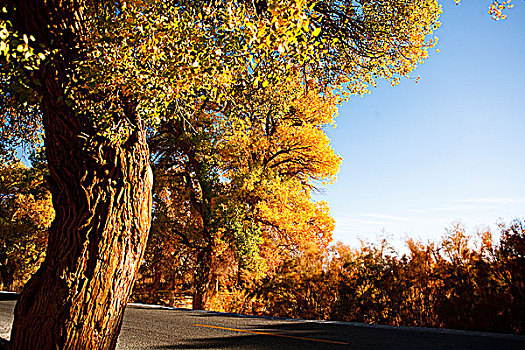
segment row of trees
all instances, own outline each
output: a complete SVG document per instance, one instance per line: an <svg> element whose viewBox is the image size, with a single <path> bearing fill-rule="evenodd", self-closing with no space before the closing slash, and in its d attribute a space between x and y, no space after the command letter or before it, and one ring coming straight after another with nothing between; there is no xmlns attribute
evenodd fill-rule
<svg viewBox="0 0 525 350"><path fill-rule="evenodd" d="M321 249L314 245L300 250L280 250L278 263L261 272L247 269L233 258L215 266L216 283L213 296L207 306L212 310L309 319L338 320L381 324L449 328L525 334L525 222L515 221L507 225L500 225L495 240L489 229L472 235L467 233L462 225L458 224L448 231L439 243L423 243L407 240L408 253L400 255L384 240L377 244L363 244L360 249L352 249L340 243L328 248ZM175 305L193 287L191 283L192 257L188 251L179 251L170 265L144 265L135 294L137 300ZM155 256L151 245L148 252Z"/></svg>
<svg viewBox="0 0 525 350"><path fill-rule="evenodd" d="M309 89L318 97L363 93L381 77L394 83L411 72L436 42L429 36L438 25L439 7L436 0L352 1L269 0L265 1L184 1L2 0L0 16L0 88L3 137L0 144L6 150L38 142L38 133L23 131L43 130L55 218L49 230L47 254L39 270L25 286L16 308L10 347L18 349L84 348L114 349L124 310L144 253L151 222L153 177L150 158L172 170L185 185L168 185L156 194L169 206L171 202L181 202L195 224L187 233L187 245L201 252L196 273L202 276L203 292L210 279L207 270L222 243L233 248L237 256L246 256L256 244L243 245L264 225L276 226L276 203L255 190L266 177L280 179L272 182L271 194L280 195L279 183L295 182L286 196L323 216L324 207L308 204L310 178L318 176L314 165L298 171L295 162L280 162L293 141L278 137L280 129L288 129L287 135L315 132L316 123L287 120L286 114L295 119L291 103L277 103L271 108L283 108L278 123L271 118L274 111L251 111L263 101L247 92L278 95L283 82ZM239 159L213 165L222 159L207 155L207 146L219 151L213 129L221 124L246 131L247 138L253 141L263 128L269 136L256 141L277 144L276 150L263 154L252 154L259 145L254 142L248 156L253 157L249 167L243 167ZM224 182L228 184L224 190L240 197L236 207L221 201ZM247 140L232 134L226 138L239 148L231 153L244 157L241 151ZM175 144L181 158L174 164L163 147ZM195 130L197 135L185 136L185 127ZM219 221L232 216L231 224ZM150 152L149 140L158 140L153 146ZM300 223L287 229L290 234ZM245 215L258 218L244 220Z"/></svg>
<svg viewBox="0 0 525 350"><path fill-rule="evenodd" d="M334 178L341 160L329 145L329 140L322 130L324 125L333 123L337 98L328 94L320 97L311 84L297 79L280 83L262 90L249 86L239 90L231 97L240 100L220 115L213 113L201 113L195 122L185 125L185 121L165 124L161 130L149 143L155 157L153 167L155 176L153 221L150 249L146 254L146 268L153 272L155 267L182 263L175 253L193 257L194 308L203 309L211 291L216 272L213 267L233 258L248 269L262 269L261 262L266 262L283 247L290 249L310 240L320 247L330 243L333 224L326 202L313 202L311 195L315 183L322 180L329 181ZM159 276L152 277L158 281Z"/></svg>
<svg viewBox="0 0 525 350"><path fill-rule="evenodd" d="M180 201L160 201L155 207L153 228L133 298L137 301L179 306L190 297L194 306L213 310L310 319L338 320L370 323L492 331L525 334L525 223L517 220L507 225L501 224L494 235L489 229L469 235L460 223L449 229L440 242L425 244L407 240L408 253L400 255L384 240L377 244L363 243L361 249L352 249L340 243L328 247L332 226L330 222L312 235L296 235L288 228L263 222L254 241L227 236L232 229L222 221L214 226L213 237L208 241L201 231L205 229L203 220L195 222L183 218ZM40 152L31 157L33 165L30 169L16 160L0 168L1 198L0 245L0 279L3 289L21 288L43 259L46 241L46 231L54 215L44 177L47 169ZM166 191L166 185L159 181L155 197ZM305 214L307 224L315 223L319 216ZM189 226L178 234L176 224ZM273 199L264 198L264 206L271 206ZM276 215L283 215L282 201ZM204 248L208 245L214 246L210 254ZM259 215L254 211L252 221ZM241 203L238 196L232 201Z"/></svg>
<svg viewBox="0 0 525 350"><path fill-rule="evenodd" d="M302 248L310 241L320 249L330 244L333 222L326 203L312 201L311 192L319 181L331 181L335 176L341 160L329 145L329 140L322 129L325 125L333 123L337 99L332 95L319 96L312 87L298 80L259 91L253 88L239 92L240 98L248 101L237 114L236 123L232 123L233 118L223 118L211 113L203 113L190 124L186 121L164 124L160 132L147 140L154 154L153 167L155 178L152 232L143 270L149 270L157 282L161 275L154 272L156 266L191 265L192 276L186 282L194 284L193 308L203 309L218 271L213 267L233 258L247 269L263 271L267 264L277 259L280 251ZM9 177L10 182L21 182L20 186L8 192L0 190L5 196L26 191L39 191L49 204L42 211L33 213L36 218L53 216L47 187L42 177L47 165L41 158L32 157L33 167L27 168L19 161L14 162L22 171ZM22 180L28 172L40 175L39 187ZM44 232L26 229L25 235L36 238ZM192 263L183 263L176 257L181 254L192 258ZM43 256L43 244L39 244L38 249L33 249L35 257ZM9 241L14 256L21 248ZM19 266L35 266L35 262L20 262ZM17 210L13 203L5 203L6 207ZM7 164L3 169L7 176L11 168Z"/></svg>
<svg viewBox="0 0 525 350"><path fill-rule="evenodd" d="M50 226L45 261L27 283L18 302L9 347L14 349L57 348L114 349L125 306L142 259L152 220L153 179L151 158L158 178L171 175L174 179L157 186L155 206L167 208L155 221L176 223L182 214L167 210L176 202L189 219L174 227L180 240L197 253L196 279L202 287L196 294L196 306L204 304L211 279L210 266L227 250L249 266L254 248L279 236L290 236L290 244L297 245L299 231L316 237L323 246L330 225L324 205L312 203L309 197L314 179L332 176L335 158L328 167L307 163L311 155L295 146L311 137L320 138L319 121L289 101L306 95L306 103L364 93L382 77L395 85L401 77L408 77L435 44L432 34L441 11L436 0L342 1L308 0L226 1L80 0L0 0L0 150L3 157L23 145L33 148L44 140L55 218ZM298 220L282 221L292 203L310 213ZM322 140L314 158L323 160L324 145ZM239 159L252 159L246 167ZM266 251L276 251L269 244Z"/></svg>

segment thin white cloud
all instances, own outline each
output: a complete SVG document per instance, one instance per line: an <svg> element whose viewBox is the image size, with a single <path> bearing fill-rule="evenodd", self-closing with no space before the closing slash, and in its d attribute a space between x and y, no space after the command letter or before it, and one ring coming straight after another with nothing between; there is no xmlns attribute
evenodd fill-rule
<svg viewBox="0 0 525 350"><path fill-rule="evenodd" d="M458 203L469 203L488 204L504 204L521 203L525 203L525 198L471 198L467 199L464 199L455 201Z"/></svg>
<svg viewBox="0 0 525 350"><path fill-rule="evenodd" d="M477 204L467 204L453 203L453 204L446 206L439 207L435 208L435 210L440 211L474 211L493 210L494 206L483 205Z"/></svg>
<svg viewBox="0 0 525 350"><path fill-rule="evenodd" d="M387 227L395 227L402 224L416 224L422 222L422 218L398 216L388 214L372 213L364 213L350 216L339 217L335 217L337 231L352 232L367 230L372 230L376 231L378 227L382 228Z"/></svg>
<svg viewBox="0 0 525 350"><path fill-rule="evenodd" d="M483 211L494 210L502 206L510 204L525 203L525 198L466 198L468 199L455 200L447 205L435 208L435 210L444 211Z"/></svg>
<svg viewBox="0 0 525 350"><path fill-rule="evenodd" d="M413 209L406 210L410 213L419 214L426 214L429 212L426 210L414 209Z"/></svg>
<svg viewBox="0 0 525 350"><path fill-rule="evenodd" d="M353 226L357 224L366 225L381 225L385 223L382 221L369 220L356 217L344 217L342 218L335 218L336 222L338 226L343 227Z"/></svg>
<svg viewBox="0 0 525 350"><path fill-rule="evenodd" d="M417 221L416 219L409 217L396 216L387 214L386 214L366 213L368 214L362 214L363 217L367 217L375 219L380 219L392 221L397 221L410 222Z"/></svg>

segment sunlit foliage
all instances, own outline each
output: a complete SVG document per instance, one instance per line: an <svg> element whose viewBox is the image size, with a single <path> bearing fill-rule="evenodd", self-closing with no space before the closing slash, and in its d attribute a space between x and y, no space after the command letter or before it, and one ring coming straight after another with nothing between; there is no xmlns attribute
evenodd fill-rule
<svg viewBox="0 0 525 350"><path fill-rule="evenodd" d="M441 242L425 244L411 240L407 242L410 253L399 255L384 240L378 244L366 244L357 250L338 244L332 247L330 253L305 251L298 255L292 255L270 275L257 285L258 305L253 312L279 316L340 320L382 324L449 328L490 331L525 334L524 298L525 248L525 228L522 221L517 220L508 225L502 224L499 228L499 241L495 243L489 230L483 230L474 235L467 234L463 226L456 224L445 234Z"/></svg>
<svg viewBox="0 0 525 350"><path fill-rule="evenodd" d="M501 2L497 0L493 0L491 4L489 6L488 14L490 15L492 19L496 21L501 20L507 19L507 15L503 13L505 12L504 11L512 8L515 6L510 2L513 0L503 1ZM455 4L458 5L460 4L461 0L454 0Z"/></svg>
<svg viewBox="0 0 525 350"><path fill-rule="evenodd" d="M44 177L46 170L45 165L39 164L39 158L42 154L35 154L33 158L33 168L28 168L21 161L15 160L3 164L0 170L0 285L5 290L11 290L15 288L20 288L39 265L43 258L47 239L47 230L54 216L50 194L45 183Z"/></svg>
<svg viewBox="0 0 525 350"><path fill-rule="evenodd" d="M503 13L504 10L513 8L514 6L515 5L511 4L511 0L500 2L495 0L490 6L488 13L491 17L492 19L497 20L501 20L506 19L507 15Z"/></svg>
<svg viewBox="0 0 525 350"><path fill-rule="evenodd" d="M187 117L208 100L223 105L230 99L232 89L241 84L264 88L290 76L290 72L298 69L322 86L322 91L335 89L342 93L362 93L379 78L385 78L395 83L403 76L407 76L427 55L427 50L435 44L435 39L428 37L439 24L437 20L440 10L435 0L401 1L337 1L275 0L258 2L230 1L162 2L142 0L97 3L84 2L80 5L84 28L80 29L82 58L68 72L69 85L64 87L64 99L80 113L91 115L100 133L124 140L134 122L123 118L126 108L137 108L139 118L155 129L163 119ZM41 39L14 30L10 21L2 19L0 31L3 74L1 89L9 95L9 103L2 104L6 112L17 111L6 126L39 127L38 105L42 92L32 72L41 64L59 58L60 53L51 47L42 47ZM8 18L14 8L4 6L2 18ZM29 134L18 135L23 141Z"/></svg>
<svg viewBox="0 0 525 350"><path fill-rule="evenodd" d="M312 201L311 192L322 181L333 181L341 160L329 145L329 141L322 128L333 123L337 99L330 95L320 96L312 86L302 84L300 79L261 89L250 86L234 91L235 104L219 112L204 111L196 118L177 124L165 123L160 132L150 140L151 148L156 156L154 166L156 176L154 220L148 252L156 252L143 267L143 277L151 274L153 269L164 270L164 275L170 275L169 268L179 269L178 262L164 263L155 267L153 261L163 256L162 245L186 252L187 262L194 267L193 287L196 291L195 298L202 294L213 294L210 288L217 290L224 266L234 265L241 269L262 272L276 263L279 249L297 249L309 241L323 248L330 242L333 223L326 203ZM159 289L158 282L150 288Z"/></svg>

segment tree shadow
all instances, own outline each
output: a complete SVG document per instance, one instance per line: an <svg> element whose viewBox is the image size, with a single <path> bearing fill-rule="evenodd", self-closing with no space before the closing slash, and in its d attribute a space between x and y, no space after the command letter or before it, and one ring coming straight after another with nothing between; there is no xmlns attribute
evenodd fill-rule
<svg viewBox="0 0 525 350"><path fill-rule="evenodd" d="M350 344L340 344L343 340L338 339L338 334L328 329L311 329L306 322L275 322L270 325L258 324L243 325L239 324L225 324L224 315L200 314L199 316L211 322L203 321L203 331L210 336L205 338L200 337L191 339L187 337L172 345L166 345L148 348L152 349L268 349L293 349L306 350L351 349ZM217 336L218 332L225 336ZM214 322L217 317L220 321ZM240 318L244 316L236 315Z"/></svg>
<svg viewBox="0 0 525 350"><path fill-rule="evenodd" d="M349 349L349 347L334 346L333 344L321 344L293 339L289 339L263 335L244 335L240 336L213 337L189 340L187 339L177 344L152 347L147 348L151 350L168 350L183 349L187 350L196 349L258 349L262 350L289 349L308 350Z"/></svg>
<svg viewBox="0 0 525 350"><path fill-rule="evenodd" d="M481 349L488 350L525 350L525 337L506 334L497 334L478 332L461 331L415 327L398 327L358 324L348 324L299 321L293 321L270 325L260 325L259 329L278 330L283 333L347 342L347 346L341 348L350 348L354 350L364 350L368 349L383 350L401 349L406 350L477 350Z"/></svg>
<svg viewBox="0 0 525 350"><path fill-rule="evenodd" d="M198 314L200 318L210 320L209 326L229 327L268 334L253 335L248 333L231 336L202 338L188 341L184 344L154 349L297 349L301 350L314 349L391 350L395 349L410 350L417 350L421 349L430 350L476 350L480 349L489 350L525 350L525 337L521 336L481 333L412 327L397 327L343 323L329 323L295 320L281 321L273 319L274 322L244 325L224 325L224 315L214 314ZM235 330L222 330L228 334L235 334ZM243 318L242 315L227 315L231 317ZM209 335L215 334L210 330Z"/></svg>

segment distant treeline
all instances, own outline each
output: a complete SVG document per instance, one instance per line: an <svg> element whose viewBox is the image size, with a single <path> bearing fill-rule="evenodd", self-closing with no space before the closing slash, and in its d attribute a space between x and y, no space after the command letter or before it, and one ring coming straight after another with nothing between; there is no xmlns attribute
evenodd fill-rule
<svg viewBox="0 0 525 350"><path fill-rule="evenodd" d="M313 248L299 251L283 250L279 261L267 262L264 269L249 270L231 261L215 267L214 290L206 307L212 310L309 319L336 320L393 325L433 327L525 334L525 223L517 220L507 225L502 224L494 235L489 229L469 235L460 223L449 229L439 243L423 243L407 240L409 253L400 255L384 240L377 244L363 244L360 249L352 249L340 242L324 250ZM144 269L136 287L135 300L147 302L161 302L179 307L185 293L190 295L191 285L192 258L183 254L175 254L176 265L161 264L155 269Z"/></svg>

